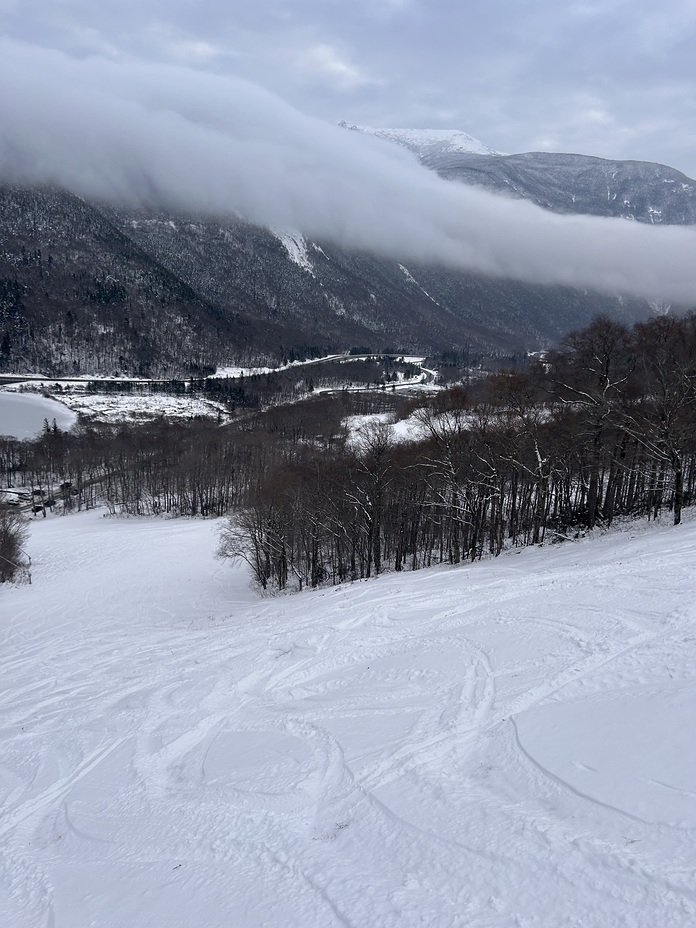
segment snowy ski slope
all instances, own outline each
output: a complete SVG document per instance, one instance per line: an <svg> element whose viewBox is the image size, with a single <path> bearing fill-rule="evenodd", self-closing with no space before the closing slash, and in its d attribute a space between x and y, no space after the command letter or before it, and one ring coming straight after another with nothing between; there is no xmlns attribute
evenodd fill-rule
<svg viewBox="0 0 696 928"><path fill-rule="evenodd" d="M258 599L243 570L214 560L215 522L109 518L93 513L37 520L32 528L33 586L0 588L0 922L8 928L410 928L563 928L685 928L696 924L696 525L639 527L600 539L514 553L471 566L402 574L303 595Z"/></svg>

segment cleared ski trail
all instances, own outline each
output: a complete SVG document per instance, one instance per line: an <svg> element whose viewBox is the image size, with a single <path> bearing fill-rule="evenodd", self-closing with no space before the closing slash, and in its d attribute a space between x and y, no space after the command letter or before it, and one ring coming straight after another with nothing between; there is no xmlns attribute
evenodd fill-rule
<svg viewBox="0 0 696 928"><path fill-rule="evenodd" d="M527 550L474 566L398 575L303 595L258 599L243 571L214 561L216 523L109 518L90 513L38 521L32 529L33 586L0 589L0 914L8 928L229 928L412 928L503 928L541 926L683 928L696 924L696 525L636 531L551 549Z"/></svg>

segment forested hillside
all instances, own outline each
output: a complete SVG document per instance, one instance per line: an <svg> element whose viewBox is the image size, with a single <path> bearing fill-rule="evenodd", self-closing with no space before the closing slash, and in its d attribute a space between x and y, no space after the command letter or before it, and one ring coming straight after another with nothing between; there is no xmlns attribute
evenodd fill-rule
<svg viewBox="0 0 696 928"><path fill-rule="evenodd" d="M588 324L599 313L629 325L666 308L640 299L564 287L522 283L409 259L407 263L325 241L310 241L293 230L260 228L230 214L215 216L178 212L153 202L134 208L89 201L50 187L20 187L0 184L0 371L43 372L56 377L87 374L180 377L212 370L219 365L262 358L276 362L290 356L314 357L335 350L403 351L428 354L453 349L479 355L505 355L548 347L574 328ZM693 224L696 217L696 183L663 165L544 153L504 156L440 151L421 154L425 165L448 180L526 199L554 212L618 217L653 224Z"/></svg>
<svg viewBox="0 0 696 928"><path fill-rule="evenodd" d="M113 512L234 516L224 544L225 554L246 558L262 587L313 586L372 576L386 570L405 570L498 554L507 546L561 540L623 515L653 517L667 507L677 523L696 492L696 314L681 319L665 316L628 328L602 317L520 371L499 371L471 384L406 401L390 391L326 394L282 407L242 406L228 425L198 422L129 426L86 425L72 434L50 429L34 442L1 441L1 460L7 482L62 489L41 505L63 505L67 511L106 502ZM410 441L397 440L388 422L369 423L351 439L346 424L352 415L383 412L412 424ZM234 406L240 382L230 381L229 400Z"/></svg>

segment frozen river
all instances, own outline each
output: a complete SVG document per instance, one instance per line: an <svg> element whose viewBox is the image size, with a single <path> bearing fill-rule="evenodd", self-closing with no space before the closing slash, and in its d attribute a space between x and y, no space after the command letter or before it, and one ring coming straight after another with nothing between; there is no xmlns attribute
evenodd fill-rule
<svg viewBox="0 0 696 928"><path fill-rule="evenodd" d="M26 393L21 394L0 390L0 435L10 436L20 439L32 438L40 433L46 419L52 425L54 418L58 427L64 430L70 428L75 422L77 418L76 414L58 402L44 397Z"/></svg>

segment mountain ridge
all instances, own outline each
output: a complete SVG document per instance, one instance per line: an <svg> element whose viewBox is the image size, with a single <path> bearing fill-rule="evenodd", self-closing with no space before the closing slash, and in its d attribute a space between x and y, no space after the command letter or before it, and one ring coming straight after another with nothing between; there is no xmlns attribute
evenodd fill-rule
<svg viewBox="0 0 696 928"><path fill-rule="evenodd" d="M160 209L133 209L88 201L54 188L25 188L0 185L0 370L58 374L125 373L149 376L196 374L230 362L261 357L276 360L356 347L432 354L452 349L473 355L508 355L546 347L601 313L629 324L670 307L564 287L536 286L340 248L330 242L311 240L290 229L266 229L230 216L224 219ZM555 212L615 216L647 223L696 225L696 182L667 166L642 162L619 162L587 156L550 153L497 154L445 149L440 139L420 155L422 162L445 179L527 199ZM410 139L422 139L423 130L414 130Z"/></svg>
<svg viewBox="0 0 696 928"><path fill-rule="evenodd" d="M338 125L346 129L386 140L412 151L420 157L430 153L467 153L483 155L500 155L505 154L491 148L478 139L459 129L430 129L388 128L350 124L342 120Z"/></svg>

